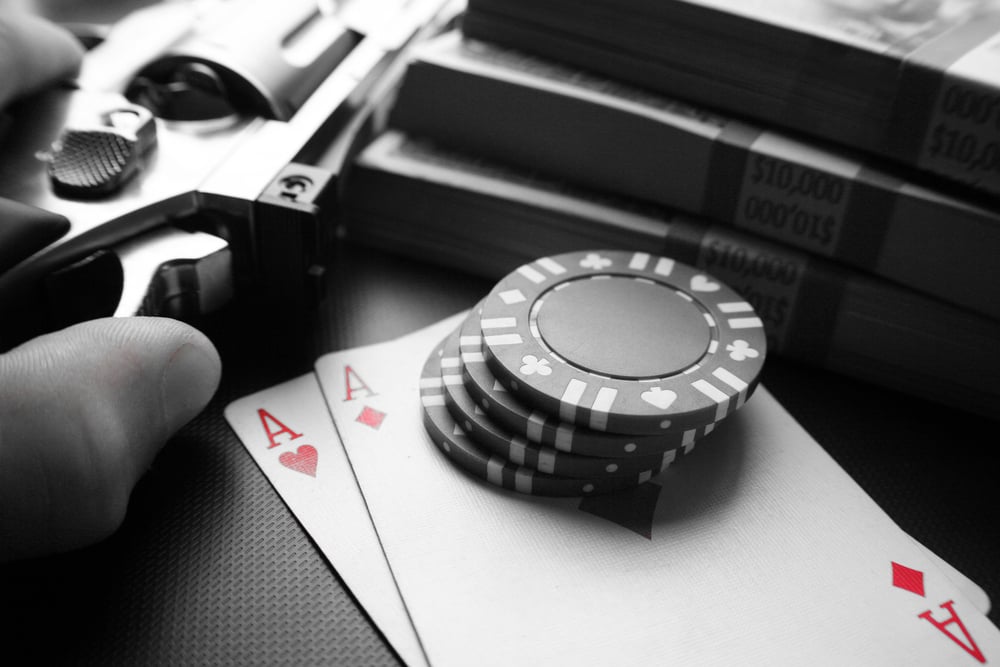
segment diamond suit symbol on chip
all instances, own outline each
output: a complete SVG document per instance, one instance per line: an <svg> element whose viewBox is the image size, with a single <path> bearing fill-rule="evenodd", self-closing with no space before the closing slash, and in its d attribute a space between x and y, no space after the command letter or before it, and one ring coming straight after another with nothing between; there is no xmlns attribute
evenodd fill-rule
<svg viewBox="0 0 1000 667"><path fill-rule="evenodd" d="M584 268L599 270L606 268L612 264L612 260L595 253L588 253L583 260L580 261L580 266Z"/></svg>
<svg viewBox="0 0 1000 667"><path fill-rule="evenodd" d="M743 361L749 358L757 358L759 355L759 351L751 347L749 343L742 339L736 339L733 343L726 346L726 349L729 353L730 358L736 361Z"/></svg>
<svg viewBox="0 0 1000 667"><path fill-rule="evenodd" d="M668 409L677 398L677 394L671 390L666 390L659 387L653 387L648 390L641 393L641 398L646 402L662 410Z"/></svg>
<svg viewBox="0 0 1000 667"><path fill-rule="evenodd" d="M923 572L918 570L913 569L893 561L892 563L892 585L894 586L921 596L925 595L924 586L924 579Z"/></svg>
<svg viewBox="0 0 1000 667"><path fill-rule="evenodd" d="M377 430L387 415L381 411L365 406L355 420Z"/></svg>
<svg viewBox="0 0 1000 667"><path fill-rule="evenodd" d="M547 359L540 359L534 355L527 355L522 358L522 365L519 370L522 375L530 375L537 374L543 376L547 376L552 373L552 369Z"/></svg>
<svg viewBox="0 0 1000 667"><path fill-rule="evenodd" d="M284 452L279 457L279 463L287 468L315 477L318 460L318 452L312 445L302 445L294 452Z"/></svg>

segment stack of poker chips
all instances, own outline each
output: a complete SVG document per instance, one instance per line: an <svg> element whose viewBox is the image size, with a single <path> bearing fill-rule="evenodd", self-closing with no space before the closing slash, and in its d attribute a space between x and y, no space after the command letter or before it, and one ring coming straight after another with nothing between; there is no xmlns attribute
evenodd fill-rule
<svg viewBox="0 0 1000 667"><path fill-rule="evenodd" d="M670 258L643 253L607 250L566 253L538 259L511 271L430 354L421 376L421 397L425 427L434 443L458 467L495 485L533 495L578 496L612 493L634 487L658 474L744 404L756 387L767 351L763 324L751 305L718 279Z"/></svg>

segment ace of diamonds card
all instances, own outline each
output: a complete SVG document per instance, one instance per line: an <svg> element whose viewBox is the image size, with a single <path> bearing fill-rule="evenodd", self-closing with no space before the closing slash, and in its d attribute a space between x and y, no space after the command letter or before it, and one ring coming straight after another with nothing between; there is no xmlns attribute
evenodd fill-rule
<svg viewBox="0 0 1000 667"><path fill-rule="evenodd" d="M979 665L1000 660L1000 634L963 590L853 482L762 386L744 408L703 439L689 456L630 493L579 499L544 499L501 489L455 468L428 436L421 422L420 368L457 323L452 319L397 341L330 354L317 361L316 372L400 592L431 665L609 665L613 664L782 665Z"/></svg>

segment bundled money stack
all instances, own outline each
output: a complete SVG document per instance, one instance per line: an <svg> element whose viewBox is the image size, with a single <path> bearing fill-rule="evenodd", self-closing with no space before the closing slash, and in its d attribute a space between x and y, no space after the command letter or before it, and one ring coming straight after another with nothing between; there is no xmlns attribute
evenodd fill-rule
<svg viewBox="0 0 1000 667"><path fill-rule="evenodd" d="M464 26L468 34L574 64L655 90L752 117L763 122L871 152L1000 195L1000 3L995 0L760 0L750 3L740 0L586 0L578 3L565 0L471 0Z"/></svg>
<svg viewBox="0 0 1000 667"><path fill-rule="evenodd" d="M666 254L720 276L753 305L765 323L771 352L939 402L991 415L1000 401L1000 283L995 258L1000 255L1000 207L993 183L998 143L1000 67L985 66L996 54L998 15L991 2L888 2L866 11L861 2L693 0L658 2L471 0L460 30L441 35L416 50L389 115L390 130L360 153L346 181L344 208L348 230L356 239L496 278L536 256L600 246ZM946 142L968 159L962 169L950 169L938 158ZM981 119L971 125L958 123L951 112Z"/></svg>

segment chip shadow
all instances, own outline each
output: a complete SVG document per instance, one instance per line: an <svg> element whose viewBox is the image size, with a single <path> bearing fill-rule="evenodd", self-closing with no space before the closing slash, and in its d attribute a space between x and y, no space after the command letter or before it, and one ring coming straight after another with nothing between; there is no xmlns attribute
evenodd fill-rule
<svg viewBox="0 0 1000 667"><path fill-rule="evenodd" d="M630 490L608 495L585 497L579 503L579 510L610 521L652 541L654 531L669 533L670 524L688 522L725 511L730 503L739 496L737 492L742 477L745 451L741 434L743 430L741 415L737 414L718 426L715 431L699 440L691 451L674 462L664 473Z"/></svg>

